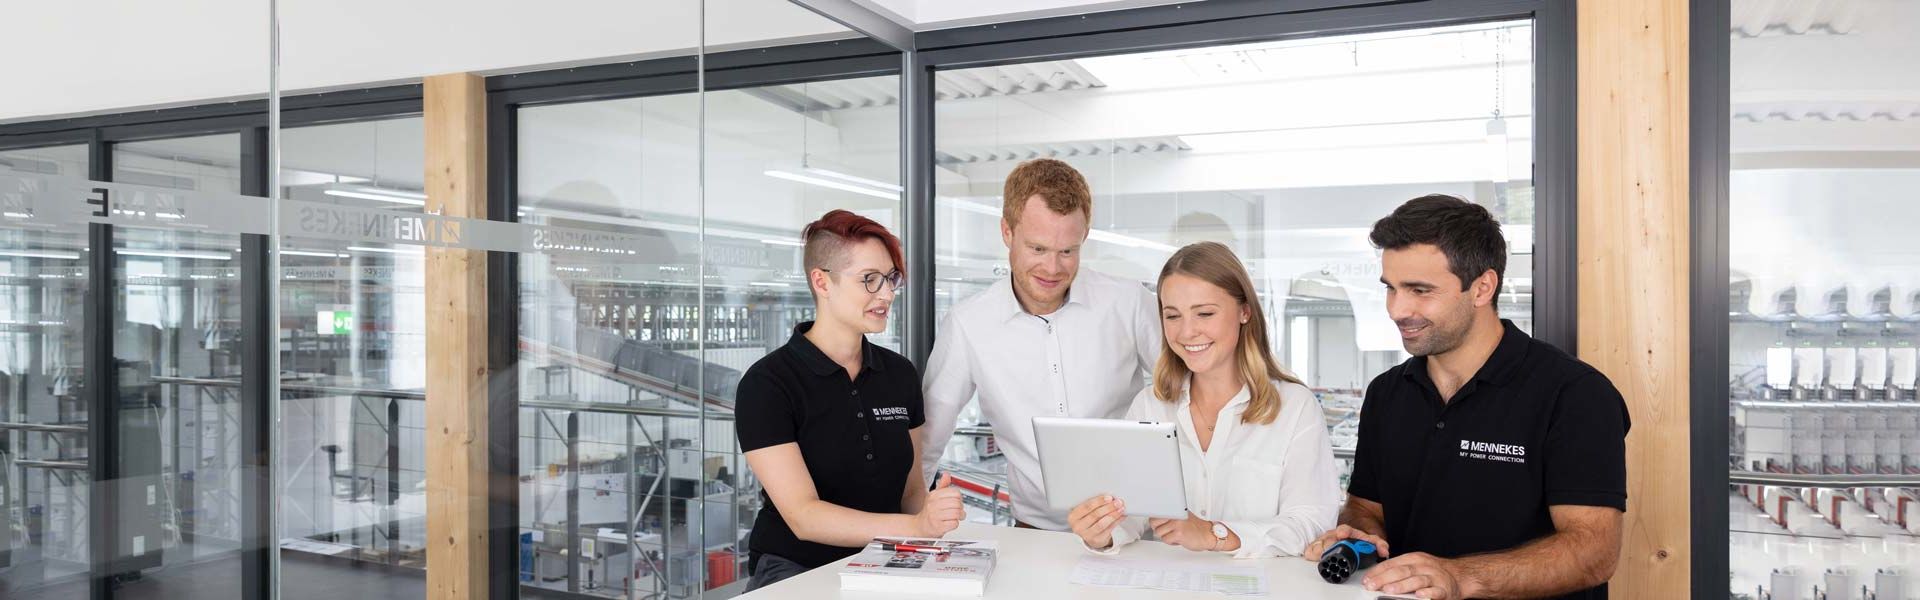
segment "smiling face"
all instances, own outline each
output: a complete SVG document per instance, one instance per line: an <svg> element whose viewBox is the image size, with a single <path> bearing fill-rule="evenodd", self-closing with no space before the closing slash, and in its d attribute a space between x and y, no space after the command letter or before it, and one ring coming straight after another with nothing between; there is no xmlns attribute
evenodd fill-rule
<svg viewBox="0 0 1920 600"><path fill-rule="evenodd" d="M1163 335L1169 349L1183 361L1189 371L1198 376L1220 368L1233 369L1236 361L1241 328L1250 315L1246 306L1234 298L1227 290L1198 278L1182 273L1174 273L1163 279L1159 289Z"/></svg>
<svg viewBox="0 0 1920 600"><path fill-rule="evenodd" d="M1009 250L1009 260L1015 292L1023 307L1033 314L1048 315L1062 305L1078 270L1082 248L1090 230L1086 213L1076 210L1063 214L1053 212L1041 196L1035 195L1026 201L1017 225L1010 226L1004 218L1001 223L1004 242Z"/></svg>
<svg viewBox="0 0 1920 600"><path fill-rule="evenodd" d="M1382 251L1382 281L1386 288L1388 313L1398 328L1406 352L1417 357L1443 354L1458 347L1467 336L1482 309L1488 310L1490 319L1496 276L1491 270L1474 279L1463 291L1460 278L1451 272L1449 260L1438 247L1430 244L1413 244L1403 248Z"/></svg>
<svg viewBox="0 0 1920 600"><path fill-rule="evenodd" d="M896 293L891 283L884 281L885 275L895 272L896 268L884 244L877 239L867 238L847 246L845 263L829 272L817 268L809 273L809 281L815 295L818 320L833 320L865 333L878 333L885 330ZM878 292L869 292L863 280L870 277L882 280Z"/></svg>

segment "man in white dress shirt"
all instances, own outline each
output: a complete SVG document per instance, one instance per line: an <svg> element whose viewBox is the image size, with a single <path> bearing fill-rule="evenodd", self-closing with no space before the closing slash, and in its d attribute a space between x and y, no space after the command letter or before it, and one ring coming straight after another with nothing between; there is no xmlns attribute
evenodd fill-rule
<svg viewBox="0 0 1920 600"><path fill-rule="evenodd" d="M1020 164L1005 180L1001 232L1009 253L1010 278L953 305L943 320L924 374L925 417L924 473L934 473L954 430L958 414L975 395L1007 461L1014 516L1018 525L1051 530L1067 530L1066 514L1048 509L1030 420L1037 416L1120 418L1152 370L1160 352L1161 337L1156 301L1145 285L1078 268L1090 229L1092 199L1086 180L1068 164L1055 159L1037 159Z"/></svg>

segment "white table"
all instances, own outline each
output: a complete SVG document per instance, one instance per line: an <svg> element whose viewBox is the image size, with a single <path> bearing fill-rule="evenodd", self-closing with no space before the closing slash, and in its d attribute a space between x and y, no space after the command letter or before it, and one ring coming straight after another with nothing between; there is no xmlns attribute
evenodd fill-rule
<svg viewBox="0 0 1920 600"><path fill-rule="evenodd" d="M1082 557L1091 556L1072 533L1017 529L966 522L946 537L999 541L1000 555L988 583L986 598L1062 600L1085 599L1160 599L1183 598L1228 599L1236 597L1217 594L1076 585L1068 582L1074 566ZM1380 595L1366 591L1358 585L1360 573L1343 585L1327 584L1316 572L1314 563L1295 557L1249 560L1232 558L1226 554L1196 553L1154 541L1141 541L1123 548L1117 558L1132 560L1196 562L1203 561L1223 566L1261 568L1269 577L1269 598L1316 600L1373 600ZM888 595L868 592L842 592L838 574L843 561L813 570L741 597L754 600L801 600L826 599L877 600Z"/></svg>

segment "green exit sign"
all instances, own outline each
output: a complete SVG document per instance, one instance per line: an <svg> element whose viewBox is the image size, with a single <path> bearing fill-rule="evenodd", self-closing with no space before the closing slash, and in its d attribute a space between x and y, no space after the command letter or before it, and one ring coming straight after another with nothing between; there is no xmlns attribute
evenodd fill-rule
<svg viewBox="0 0 1920 600"><path fill-rule="evenodd" d="M334 306L320 308L317 312L316 330L322 335L346 335L352 333L354 322L354 314L349 307Z"/></svg>

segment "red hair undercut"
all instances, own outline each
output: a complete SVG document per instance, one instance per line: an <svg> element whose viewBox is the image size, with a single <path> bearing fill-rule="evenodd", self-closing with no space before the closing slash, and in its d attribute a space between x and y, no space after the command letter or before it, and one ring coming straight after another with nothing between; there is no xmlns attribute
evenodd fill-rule
<svg viewBox="0 0 1920 600"><path fill-rule="evenodd" d="M804 241L803 262L805 270L842 268L847 260L847 250L854 243L867 239L879 240L897 269L904 275L906 271L899 239L882 225L864 216L842 209L836 209L827 213L804 228L802 235Z"/></svg>

